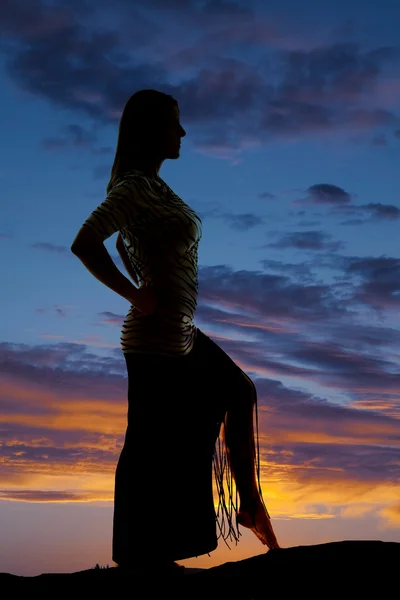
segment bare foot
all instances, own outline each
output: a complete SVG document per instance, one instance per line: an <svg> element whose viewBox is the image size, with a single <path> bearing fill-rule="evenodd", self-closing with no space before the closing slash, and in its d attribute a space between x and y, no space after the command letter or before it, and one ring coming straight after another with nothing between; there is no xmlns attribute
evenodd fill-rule
<svg viewBox="0 0 400 600"><path fill-rule="evenodd" d="M237 515L237 523L242 526L251 529L260 541L271 549L276 549L280 547L272 527L271 521L260 499L247 504L242 503L239 511Z"/></svg>

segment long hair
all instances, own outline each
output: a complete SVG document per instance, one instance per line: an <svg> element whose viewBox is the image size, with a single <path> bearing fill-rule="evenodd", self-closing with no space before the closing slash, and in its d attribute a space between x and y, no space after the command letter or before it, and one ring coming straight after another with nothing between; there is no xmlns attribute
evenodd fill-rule
<svg viewBox="0 0 400 600"><path fill-rule="evenodd" d="M116 152L107 189L107 194L119 179L133 166L135 159L144 159L154 155L157 151L157 146L168 109L177 106L177 102L171 95L152 89L145 89L138 91L131 96L124 107L120 120Z"/></svg>

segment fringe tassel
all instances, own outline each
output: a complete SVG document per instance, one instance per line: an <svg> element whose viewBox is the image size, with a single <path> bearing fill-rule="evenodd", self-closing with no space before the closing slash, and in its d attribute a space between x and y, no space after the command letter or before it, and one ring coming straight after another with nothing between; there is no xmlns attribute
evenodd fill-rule
<svg viewBox="0 0 400 600"><path fill-rule="evenodd" d="M228 548L231 549L227 541L229 540L237 545L239 538L242 534L239 531L236 519L238 511L238 492L233 478L228 456L226 444L225 423L221 422L220 436L219 436L216 443L213 458L213 468L218 498L218 506L216 512L216 520L219 533L217 537L219 539L222 537ZM255 456L254 456L258 488L261 500L269 518L269 515L262 494L260 475L260 454L259 437L258 414L257 396L254 385L252 383L253 397L253 406L255 411L256 433ZM221 432L223 438L221 441ZM232 520L234 515L235 521Z"/></svg>
<svg viewBox="0 0 400 600"><path fill-rule="evenodd" d="M216 521L219 532L217 539L222 538L229 549L231 549L227 541L228 539L237 545L240 535L236 521L233 523L233 513L237 516L238 508L238 493L234 483L227 452L226 445L226 439L225 434L222 442L221 435L218 437L213 457L213 467L218 497L218 506L216 512ZM220 430L225 427L223 422ZM226 498L225 488L228 492Z"/></svg>

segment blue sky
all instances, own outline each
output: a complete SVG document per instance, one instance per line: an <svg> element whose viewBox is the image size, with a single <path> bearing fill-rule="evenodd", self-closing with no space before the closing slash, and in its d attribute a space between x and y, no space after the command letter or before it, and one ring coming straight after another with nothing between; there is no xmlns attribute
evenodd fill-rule
<svg viewBox="0 0 400 600"><path fill-rule="evenodd" d="M312 2L206 2L162 0L98 2L18 0L0 6L0 78L2 111L0 233L1 319L0 336L0 520L7 525L0 544L0 571L24 574L87 568L98 562L110 563L113 475L126 424L126 373L118 338L128 303L95 280L68 250L79 228L91 211L103 201L115 150L119 116L131 93L149 87L172 94L178 101L185 135L179 160L164 162L159 175L203 218L203 232L199 250L199 302L195 323L222 347L256 382L259 404L263 490L278 536L284 546L344 539L385 539L400 542L399 459L400 260L398 247L400 127L399 28L400 10L394 1L319 4ZM223 544L213 553L186 563L204 567L261 553L264 549L245 532L239 544L230 551ZM114 236L105 243L119 267Z"/></svg>

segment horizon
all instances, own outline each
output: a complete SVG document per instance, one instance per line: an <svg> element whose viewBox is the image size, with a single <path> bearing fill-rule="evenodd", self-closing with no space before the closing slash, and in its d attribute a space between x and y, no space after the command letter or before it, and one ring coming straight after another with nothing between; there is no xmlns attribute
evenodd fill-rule
<svg viewBox="0 0 400 600"><path fill-rule="evenodd" d="M391 0L381 0L378 7L356 1L317 6L312 1L271 0L267 9L260 0L163 0L100 2L20 0L0 8L0 74L3 116L0 222L1 275L0 396L1 417L0 456L0 571L21 575L84 570L96 564L110 565L114 474L125 431L127 403L126 370L119 343L120 329L129 304L97 281L69 250L83 221L103 201L114 157L120 113L129 96L141 88L156 88L177 98L185 132L178 160L165 160L159 175L202 219L203 233L199 248L199 295L195 321L255 382L258 398L262 489L279 542L285 547L356 539L400 542L400 385L400 291L399 220L400 92L398 27L400 10ZM241 541L229 551L221 539L214 553L179 562L188 567L205 568L262 554L266 550L251 533L241 528ZM115 250L116 234L104 243L119 269L126 274Z"/></svg>

